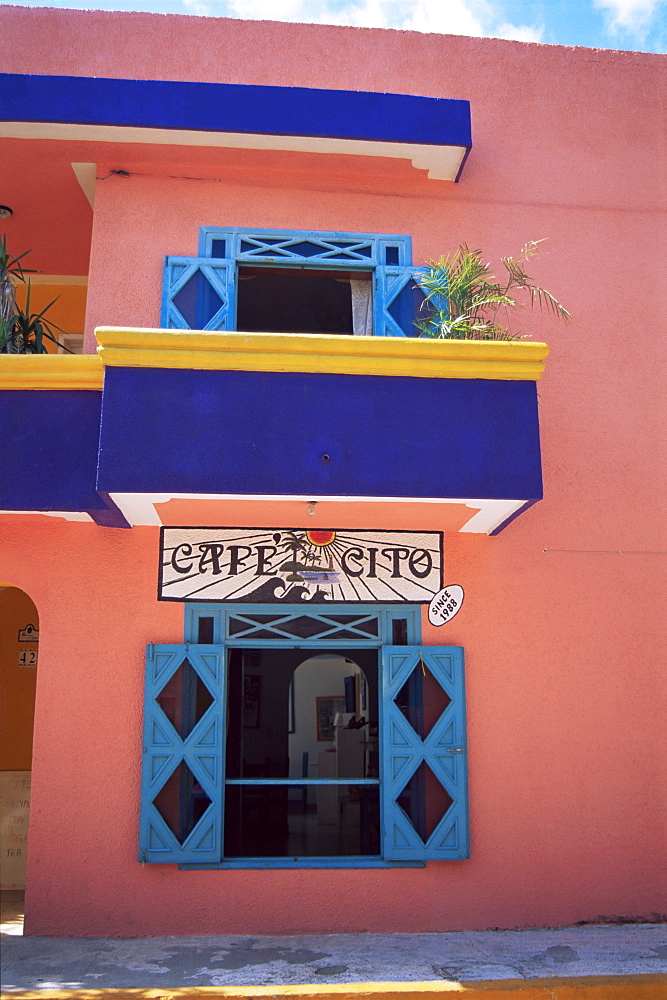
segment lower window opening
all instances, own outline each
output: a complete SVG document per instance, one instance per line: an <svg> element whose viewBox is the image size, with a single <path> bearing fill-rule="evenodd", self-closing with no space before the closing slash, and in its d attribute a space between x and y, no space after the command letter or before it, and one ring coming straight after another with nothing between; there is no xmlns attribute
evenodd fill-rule
<svg viewBox="0 0 667 1000"><path fill-rule="evenodd" d="M209 605L186 609L185 644L151 644L147 647L139 861L193 868L420 867L426 860L468 858L468 838L463 651L458 647L420 645L418 609L409 606L376 608L336 605L329 608Z"/></svg>
<svg viewBox="0 0 667 1000"><path fill-rule="evenodd" d="M378 735L378 656L374 649L335 650L327 652L272 648L229 650L227 670L226 759L224 823L224 858L244 858L373 857L381 856Z"/></svg>

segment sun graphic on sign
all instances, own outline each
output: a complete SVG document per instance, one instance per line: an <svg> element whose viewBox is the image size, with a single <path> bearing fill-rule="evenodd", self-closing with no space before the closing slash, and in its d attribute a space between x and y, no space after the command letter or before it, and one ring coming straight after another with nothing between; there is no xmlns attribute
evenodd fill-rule
<svg viewBox="0 0 667 1000"><path fill-rule="evenodd" d="M308 530L306 533L306 537L311 544L320 547L325 547L333 543L336 537L336 532L332 530Z"/></svg>

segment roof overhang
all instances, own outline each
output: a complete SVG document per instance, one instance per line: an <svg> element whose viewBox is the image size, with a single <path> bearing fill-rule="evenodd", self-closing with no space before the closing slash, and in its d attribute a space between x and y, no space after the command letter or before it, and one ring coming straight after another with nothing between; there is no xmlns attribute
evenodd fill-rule
<svg viewBox="0 0 667 1000"><path fill-rule="evenodd" d="M0 111L0 134L12 138L41 138L277 150L314 153L331 153L409 159L415 168L427 170L431 179L457 181L472 143L469 101L401 94L220 83L0 74L3 99Z"/></svg>

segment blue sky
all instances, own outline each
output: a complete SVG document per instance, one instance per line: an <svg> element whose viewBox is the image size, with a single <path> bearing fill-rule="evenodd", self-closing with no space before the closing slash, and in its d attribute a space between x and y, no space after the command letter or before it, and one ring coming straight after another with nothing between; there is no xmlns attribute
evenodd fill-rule
<svg viewBox="0 0 667 1000"><path fill-rule="evenodd" d="M133 10L216 16L405 29L429 32L501 37L545 43L654 52L667 52L667 0L60 0L0 0L0 5L14 2L26 6L45 6L107 10Z"/></svg>

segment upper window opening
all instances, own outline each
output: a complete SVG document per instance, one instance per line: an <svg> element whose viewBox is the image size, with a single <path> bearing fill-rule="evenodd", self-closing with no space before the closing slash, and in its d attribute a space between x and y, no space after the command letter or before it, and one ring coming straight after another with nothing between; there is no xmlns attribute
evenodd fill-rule
<svg viewBox="0 0 667 1000"><path fill-rule="evenodd" d="M401 337L419 335L414 323L424 296L415 283L410 237L399 235L276 230L224 229L201 227L199 257L166 257L162 325L167 328L192 330L330 334Z"/></svg>
<svg viewBox="0 0 667 1000"><path fill-rule="evenodd" d="M251 332L327 333L353 335L369 335L372 321L371 272L350 273L333 270L277 268L240 266L238 270L237 327L241 330ZM360 304L365 305L365 309L359 309Z"/></svg>

